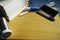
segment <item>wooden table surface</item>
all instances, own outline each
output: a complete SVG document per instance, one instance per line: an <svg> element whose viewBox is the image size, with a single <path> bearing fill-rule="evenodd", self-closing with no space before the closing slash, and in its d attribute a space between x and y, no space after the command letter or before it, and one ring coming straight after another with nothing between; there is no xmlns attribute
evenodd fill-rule
<svg viewBox="0 0 60 40"><path fill-rule="evenodd" d="M25 39L30 40L36 39L37 40L37 39L40 40L60 40L60 19L58 15L54 18L56 19L54 22L50 21L39 15L34 12L29 12L29 13L23 16L19 16L19 15L15 17L12 21L8 23L10 28L13 32L10 38L9 36L9 39L18 39L22 40L20 39L24 40L22 39L27 40Z"/></svg>

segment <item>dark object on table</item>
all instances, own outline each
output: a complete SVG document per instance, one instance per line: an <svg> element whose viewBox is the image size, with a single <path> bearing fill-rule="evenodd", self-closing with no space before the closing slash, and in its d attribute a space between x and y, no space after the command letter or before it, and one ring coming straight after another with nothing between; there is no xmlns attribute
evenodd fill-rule
<svg viewBox="0 0 60 40"><path fill-rule="evenodd" d="M37 15L38 14L52 21L56 20L54 18L58 13L59 12L55 10L50 7L49 7L45 5L41 6L39 10L37 11Z"/></svg>
<svg viewBox="0 0 60 40"><path fill-rule="evenodd" d="M11 31L8 27L7 21L8 23L9 21L9 19L7 15L5 10L4 10L3 6L0 5L0 39L3 40L7 39L10 35L11 37L12 32Z"/></svg>
<svg viewBox="0 0 60 40"><path fill-rule="evenodd" d="M9 23L9 18L6 13L5 8L4 10L3 6L0 5L0 18L4 17Z"/></svg>

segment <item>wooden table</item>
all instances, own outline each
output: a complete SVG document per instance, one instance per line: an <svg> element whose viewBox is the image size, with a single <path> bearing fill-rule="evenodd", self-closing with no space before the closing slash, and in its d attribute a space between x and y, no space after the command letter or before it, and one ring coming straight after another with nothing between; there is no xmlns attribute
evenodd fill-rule
<svg viewBox="0 0 60 40"><path fill-rule="evenodd" d="M35 39L38 40L36 39L41 40L60 40L60 19L58 15L54 18L56 19L54 22L50 21L39 15L34 12L29 12L29 13L23 16L18 16L10 22L9 21L9 25L11 29L13 32L12 36L8 39L22 39L23 40L24 39L31 40Z"/></svg>

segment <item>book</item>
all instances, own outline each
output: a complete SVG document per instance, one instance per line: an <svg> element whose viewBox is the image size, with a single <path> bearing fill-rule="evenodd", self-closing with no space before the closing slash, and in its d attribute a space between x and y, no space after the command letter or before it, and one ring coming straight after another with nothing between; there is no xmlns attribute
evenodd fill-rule
<svg viewBox="0 0 60 40"><path fill-rule="evenodd" d="M23 9L24 11L24 9L27 5L26 4L26 0L4 0L2 1L0 0L0 6L1 4L4 8L10 20L10 21L15 18L16 14L17 16L19 12L20 13Z"/></svg>

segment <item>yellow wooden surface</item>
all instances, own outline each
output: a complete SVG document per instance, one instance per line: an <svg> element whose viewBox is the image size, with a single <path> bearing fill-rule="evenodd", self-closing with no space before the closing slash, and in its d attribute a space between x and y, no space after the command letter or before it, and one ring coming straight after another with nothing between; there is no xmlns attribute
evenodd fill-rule
<svg viewBox="0 0 60 40"><path fill-rule="evenodd" d="M50 21L39 15L34 12L31 12L23 16L18 16L12 20L12 21L8 23L10 27L13 32L13 33L9 39L23 39L26 40L24 39L30 40L34 40L32 39L38 40L36 39L41 40L60 40L60 19L58 15L54 18L56 19L54 22Z"/></svg>

